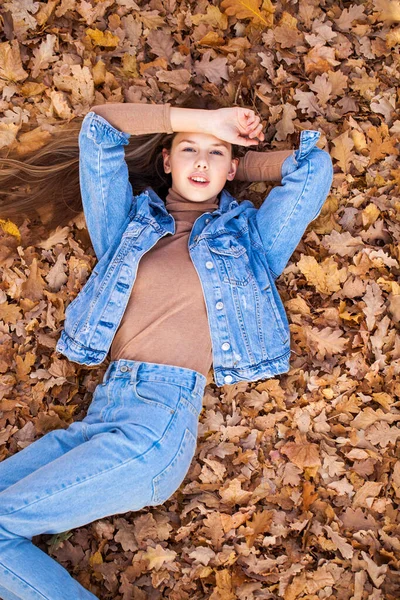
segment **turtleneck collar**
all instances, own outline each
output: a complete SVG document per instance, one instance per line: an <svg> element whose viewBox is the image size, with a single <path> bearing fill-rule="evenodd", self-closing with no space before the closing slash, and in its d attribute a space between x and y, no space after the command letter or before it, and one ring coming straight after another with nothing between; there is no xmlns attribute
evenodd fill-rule
<svg viewBox="0 0 400 600"><path fill-rule="evenodd" d="M169 188L168 193L165 199L165 205L168 211L196 211L203 212L217 209L219 206L219 201L218 194L205 202L197 202L189 200L171 188Z"/></svg>

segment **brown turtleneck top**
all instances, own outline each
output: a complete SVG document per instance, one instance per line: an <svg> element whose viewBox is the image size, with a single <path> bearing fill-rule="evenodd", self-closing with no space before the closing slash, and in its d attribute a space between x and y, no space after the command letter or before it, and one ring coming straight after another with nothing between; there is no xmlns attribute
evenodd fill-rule
<svg viewBox="0 0 400 600"><path fill-rule="evenodd" d="M140 259L135 282L123 317L111 346L111 360L126 359L179 366L195 370L206 376L212 364L212 344L205 302L199 277L189 255L188 239L195 220L205 212L212 212L218 208L219 202L217 195L204 203L192 202L170 188L165 200L166 208L174 218L176 227L175 234L164 236ZM169 105L121 104L119 110L115 104L98 106L95 111L121 130L139 135L144 133L173 132L169 115ZM273 152L262 152L248 151L240 161L236 174L237 179L249 181L279 181L283 160L293 152L284 150ZM121 128L121 111L124 124Z"/></svg>

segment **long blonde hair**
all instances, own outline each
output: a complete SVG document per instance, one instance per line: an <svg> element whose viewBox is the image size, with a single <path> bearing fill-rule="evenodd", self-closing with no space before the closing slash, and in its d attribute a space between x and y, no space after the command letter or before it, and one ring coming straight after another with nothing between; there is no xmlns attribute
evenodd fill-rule
<svg viewBox="0 0 400 600"><path fill-rule="evenodd" d="M47 232L59 226L66 225L71 219L82 211L82 203L79 182L79 154L78 137L83 117L80 117L61 127L44 146L26 155L22 159L15 156L0 157L0 218L8 218L17 224L26 217L33 221L38 218L45 226ZM132 135L125 149L125 157L134 194L138 194L148 186L152 188L164 199L172 183L171 175L163 171L162 147L170 150L175 133L171 134L157 133L158 134ZM179 103L171 103L171 105L188 108L215 109L231 105L222 99L209 96L200 96L194 90L183 97ZM235 195L248 186L249 182L227 181L225 188ZM245 148L232 145L232 158L245 154Z"/></svg>

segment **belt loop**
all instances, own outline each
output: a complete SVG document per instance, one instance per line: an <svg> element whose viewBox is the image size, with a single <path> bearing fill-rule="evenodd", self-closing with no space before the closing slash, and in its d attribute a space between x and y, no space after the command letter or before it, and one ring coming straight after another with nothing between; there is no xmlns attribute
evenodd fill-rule
<svg viewBox="0 0 400 600"><path fill-rule="evenodd" d="M104 373L102 382L103 384L107 382L110 376L110 372L112 368L113 362L110 362L105 372Z"/></svg>
<svg viewBox="0 0 400 600"><path fill-rule="evenodd" d="M196 373L196 381L193 390L193 394L199 395L201 398L203 394L205 386L205 377L201 374L197 372Z"/></svg>
<svg viewBox="0 0 400 600"><path fill-rule="evenodd" d="M137 376L138 370L141 364L141 362L139 361L131 361L130 368L131 374L130 378L130 382L133 383L137 380Z"/></svg>

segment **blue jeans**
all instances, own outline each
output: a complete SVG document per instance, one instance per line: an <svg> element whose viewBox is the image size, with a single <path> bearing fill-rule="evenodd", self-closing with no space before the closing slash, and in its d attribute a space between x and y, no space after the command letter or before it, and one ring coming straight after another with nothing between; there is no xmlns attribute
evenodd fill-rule
<svg viewBox="0 0 400 600"><path fill-rule="evenodd" d="M198 426L206 378L196 371L176 366L121 359L110 363L103 380L96 388L86 417L80 422L75 422L66 429L52 431L0 464L0 597L5 600L92 600L96 597L73 579L63 567L30 542L33 536L63 532L111 515L139 510L146 506L162 504L175 492L185 478L195 452Z"/></svg>

